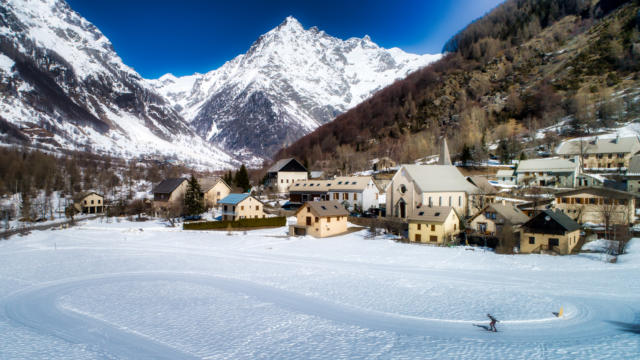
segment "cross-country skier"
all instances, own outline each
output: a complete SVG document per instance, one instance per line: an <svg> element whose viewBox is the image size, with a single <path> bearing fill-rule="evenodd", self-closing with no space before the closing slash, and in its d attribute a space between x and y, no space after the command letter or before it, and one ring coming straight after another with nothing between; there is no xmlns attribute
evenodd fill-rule
<svg viewBox="0 0 640 360"><path fill-rule="evenodd" d="M499 322L498 320L494 318L491 314L487 314L488 317L491 321L489 325L489 331L497 332L497 330L495 326L496 323Z"/></svg>

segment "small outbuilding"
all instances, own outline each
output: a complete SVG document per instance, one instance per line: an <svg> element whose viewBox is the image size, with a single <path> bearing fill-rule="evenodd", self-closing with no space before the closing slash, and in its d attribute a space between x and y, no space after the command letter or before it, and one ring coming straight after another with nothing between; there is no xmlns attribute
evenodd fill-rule
<svg viewBox="0 0 640 360"><path fill-rule="evenodd" d="M301 206L296 213L297 223L290 227L290 235L309 235L320 238L337 235L347 231L347 218L349 213L345 207L338 201L310 201Z"/></svg>

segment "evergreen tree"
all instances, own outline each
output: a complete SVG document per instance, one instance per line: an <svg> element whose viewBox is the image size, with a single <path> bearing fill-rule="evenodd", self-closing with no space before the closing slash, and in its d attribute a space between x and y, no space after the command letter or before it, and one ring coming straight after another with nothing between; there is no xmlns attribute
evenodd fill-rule
<svg viewBox="0 0 640 360"><path fill-rule="evenodd" d="M471 148L465 143L463 146L463 147L460 160L461 160L462 164L462 166L467 166L468 162L469 162L473 159L472 158Z"/></svg>
<svg viewBox="0 0 640 360"><path fill-rule="evenodd" d="M251 187L247 170L244 164L243 164L240 169L236 172L234 182L237 187L241 188L243 192L249 191Z"/></svg>
<svg viewBox="0 0 640 360"><path fill-rule="evenodd" d="M229 185L233 185L233 176L231 170L230 170L224 175L223 180Z"/></svg>
<svg viewBox="0 0 640 360"><path fill-rule="evenodd" d="M192 175L188 183L188 186L184 196L185 214L188 215L199 215L205 211L204 204L202 197L202 191L198 182L196 178Z"/></svg>

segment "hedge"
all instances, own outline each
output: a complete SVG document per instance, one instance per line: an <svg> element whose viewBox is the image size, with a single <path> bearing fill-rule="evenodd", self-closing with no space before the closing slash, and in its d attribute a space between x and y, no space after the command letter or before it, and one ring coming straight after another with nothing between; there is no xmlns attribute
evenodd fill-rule
<svg viewBox="0 0 640 360"><path fill-rule="evenodd" d="M268 218L262 218L242 219L235 221L213 221L203 222L183 223L183 230L211 230L233 228L269 227L281 227L286 225L286 217L270 217Z"/></svg>

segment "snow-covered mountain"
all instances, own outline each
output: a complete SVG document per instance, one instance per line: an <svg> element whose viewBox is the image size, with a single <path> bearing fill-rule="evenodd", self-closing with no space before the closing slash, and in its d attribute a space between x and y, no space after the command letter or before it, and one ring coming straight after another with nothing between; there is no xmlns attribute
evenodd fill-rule
<svg viewBox="0 0 640 360"><path fill-rule="evenodd" d="M441 55L420 55L408 54L397 48L385 49L373 43L368 36L343 40L330 36L314 27L306 30L294 17L288 17L284 22L258 39L245 54L240 55L213 71L178 78L170 74L149 82L159 93L163 94L202 137L231 151L249 156L268 157L283 146L294 141L366 99L379 89L438 59Z"/></svg>
<svg viewBox="0 0 640 360"><path fill-rule="evenodd" d="M160 95L137 73L122 62L109 41L97 28L70 8L63 0L1 0L0 5L0 143L19 143L58 150L85 150L122 157L153 156L161 158L175 158L216 168L222 168L237 164L236 160L211 142L204 141L170 104Z"/></svg>

